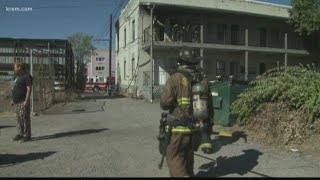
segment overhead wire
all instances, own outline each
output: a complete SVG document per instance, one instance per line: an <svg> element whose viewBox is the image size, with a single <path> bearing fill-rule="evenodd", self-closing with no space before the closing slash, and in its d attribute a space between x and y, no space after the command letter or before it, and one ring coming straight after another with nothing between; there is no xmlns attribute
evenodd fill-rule
<svg viewBox="0 0 320 180"><path fill-rule="evenodd" d="M118 13L121 8L122 10L122 7L127 0L122 0L121 4L119 4L121 5L117 7L113 13L112 18L113 20L115 18ZM101 38L109 33L110 29L111 28L107 27L106 28L104 32L100 38L99 38L101 41ZM109 22L110 24L110 21Z"/></svg>
<svg viewBox="0 0 320 180"><path fill-rule="evenodd" d="M103 31L99 32L97 36L96 35L98 42L99 43L107 28L107 26L109 23L110 19L108 18L107 17L108 13L107 12L105 17L107 20L103 26L101 27L105 27ZM119 3L115 4L116 7L120 6L119 5ZM119 2L118 0L117 2Z"/></svg>
<svg viewBox="0 0 320 180"><path fill-rule="evenodd" d="M112 19L114 19L117 14L127 0L122 0L121 3L118 4L117 8L115 8L112 14ZM110 29L107 25L103 33L101 34L100 32L100 36L97 38L98 44L102 39L103 37L109 33ZM108 19L106 24L110 23L110 19Z"/></svg>
<svg viewBox="0 0 320 180"><path fill-rule="evenodd" d="M101 4L97 5L98 4L91 6L81 6L77 5L65 6L45 6L33 7L32 9L36 10L37 9L60 9L77 8L105 8L105 5L107 4ZM108 28L106 28L103 32L102 34L101 32L97 34L98 43L99 43L104 35L105 35ZM103 27L107 27L107 26L109 23L109 19L108 19ZM4 3L4 0L2 0L2 3ZM117 3L118 6L120 3ZM117 6L119 7L117 9L121 7ZM112 11L115 12L115 11L116 10Z"/></svg>

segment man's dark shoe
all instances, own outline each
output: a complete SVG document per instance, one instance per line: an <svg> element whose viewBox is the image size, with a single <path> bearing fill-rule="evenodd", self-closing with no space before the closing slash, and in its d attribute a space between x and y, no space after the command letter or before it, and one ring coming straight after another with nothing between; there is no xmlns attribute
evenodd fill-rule
<svg viewBox="0 0 320 180"><path fill-rule="evenodd" d="M23 137L23 136L19 134L15 136L12 140L14 141L18 141L22 139Z"/></svg>
<svg viewBox="0 0 320 180"><path fill-rule="evenodd" d="M23 137L22 140L21 138L19 142L27 142L31 140L31 138L29 137Z"/></svg>

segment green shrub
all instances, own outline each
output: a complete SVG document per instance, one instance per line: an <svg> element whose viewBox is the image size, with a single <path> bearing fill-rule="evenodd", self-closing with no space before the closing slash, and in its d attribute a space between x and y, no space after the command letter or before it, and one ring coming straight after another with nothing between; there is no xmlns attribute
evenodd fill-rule
<svg viewBox="0 0 320 180"><path fill-rule="evenodd" d="M320 114L320 100L319 96L320 88L320 71L316 68L314 64L310 65L300 65L298 66L283 66L272 69L263 74L260 79L250 82L249 87L239 95L238 99L231 104L231 112L238 116L239 125L244 125L250 116L266 103L279 101L281 102L285 102L293 109L308 114L308 123L309 125L313 123L315 119L319 118Z"/></svg>

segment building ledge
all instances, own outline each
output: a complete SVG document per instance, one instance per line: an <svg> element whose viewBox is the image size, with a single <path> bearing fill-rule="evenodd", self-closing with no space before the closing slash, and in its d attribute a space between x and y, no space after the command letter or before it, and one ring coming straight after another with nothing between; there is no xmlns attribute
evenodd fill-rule
<svg viewBox="0 0 320 180"><path fill-rule="evenodd" d="M310 55L310 53L306 50L286 49L280 48L260 47L251 46L237 45L232 45L214 44L202 43L204 44L199 43L179 42L172 42L154 41L153 48L154 49L168 49L184 47L195 48L211 49L229 51L247 51L252 52L273 53L278 53L283 54L288 53L286 54L305 55ZM148 43L143 46L143 49L146 51L150 49L150 43Z"/></svg>
<svg viewBox="0 0 320 180"><path fill-rule="evenodd" d="M250 14L260 16L267 16L279 18L289 18L289 14L288 10L292 7L291 6L287 6L269 3L258 2L249 0L203 0L197 1L175 0L176 1L168 0L140 0L140 4L144 5L148 5L152 4L160 6L169 6L173 7L173 6L203 10L239 13Z"/></svg>

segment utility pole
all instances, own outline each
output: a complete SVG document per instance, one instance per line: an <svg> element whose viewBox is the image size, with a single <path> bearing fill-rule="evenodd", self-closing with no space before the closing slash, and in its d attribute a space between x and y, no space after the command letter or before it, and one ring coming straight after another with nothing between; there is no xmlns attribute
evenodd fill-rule
<svg viewBox="0 0 320 180"><path fill-rule="evenodd" d="M112 14L110 14L110 31L109 46L109 76L108 91L108 95L111 96L111 59L112 55L111 57L112 49Z"/></svg>
<svg viewBox="0 0 320 180"><path fill-rule="evenodd" d="M150 53L151 69L151 74L150 72L151 76L151 103L153 103L154 97L154 71L153 73L154 69L153 52L153 35L154 37L153 30L153 23L154 19L153 17L154 9L154 5L152 5L151 10L151 36Z"/></svg>

